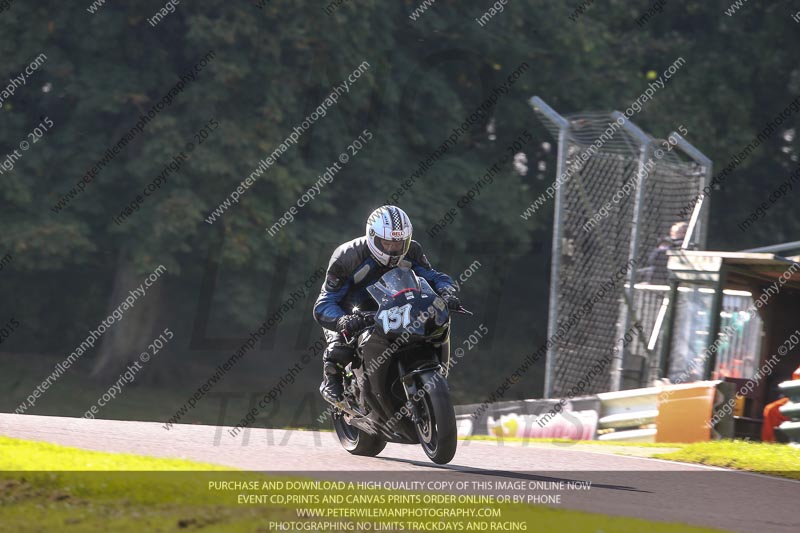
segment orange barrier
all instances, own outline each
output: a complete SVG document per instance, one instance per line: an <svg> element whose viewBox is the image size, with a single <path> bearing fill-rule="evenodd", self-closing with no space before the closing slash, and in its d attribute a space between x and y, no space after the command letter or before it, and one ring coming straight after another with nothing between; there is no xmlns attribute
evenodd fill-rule
<svg viewBox="0 0 800 533"><path fill-rule="evenodd" d="M711 439L711 427L710 423L718 382L712 381L704 381L687 384L665 386L659 395L658 412L656 419L657 432L655 438L655 442L679 442L686 443L702 441L707 441Z"/></svg>

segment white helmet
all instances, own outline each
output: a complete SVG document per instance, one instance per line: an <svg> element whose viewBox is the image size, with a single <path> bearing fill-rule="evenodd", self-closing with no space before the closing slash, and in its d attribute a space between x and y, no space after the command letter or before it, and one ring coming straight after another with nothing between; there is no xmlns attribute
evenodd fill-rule
<svg viewBox="0 0 800 533"><path fill-rule="evenodd" d="M383 206L373 211L366 222L366 236L369 249L376 261L388 267L396 267L409 250L412 236L412 226L409 218L403 210L395 206Z"/></svg>

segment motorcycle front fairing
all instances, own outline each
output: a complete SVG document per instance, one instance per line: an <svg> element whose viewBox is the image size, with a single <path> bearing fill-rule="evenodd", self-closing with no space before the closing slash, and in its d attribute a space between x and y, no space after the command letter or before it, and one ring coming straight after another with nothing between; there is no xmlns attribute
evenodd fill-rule
<svg viewBox="0 0 800 533"><path fill-rule="evenodd" d="M379 309L375 316L376 320L376 328L391 340L401 336L408 338L421 337L427 340L435 340L436 335L442 333L439 329L449 325L449 313L443 299L433 290L425 279L419 277L409 268L398 267L387 272L375 283L366 289L378 305Z"/></svg>
<svg viewBox="0 0 800 533"><path fill-rule="evenodd" d="M394 343L397 352L403 347L418 341L434 348L436 357L446 370L449 366L449 311L443 299L434 291L426 280L417 276L413 271L407 268L400 267L389 271L374 284L366 289L377 303L379 309L375 316L375 332L385 337L390 343Z"/></svg>

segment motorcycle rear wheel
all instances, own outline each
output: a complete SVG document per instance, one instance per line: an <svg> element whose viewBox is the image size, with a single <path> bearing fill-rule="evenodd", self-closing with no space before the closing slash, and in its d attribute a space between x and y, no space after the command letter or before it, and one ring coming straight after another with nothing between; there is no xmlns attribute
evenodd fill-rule
<svg viewBox="0 0 800 533"><path fill-rule="evenodd" d="M342 446L346 450L353 455L368 456L372 457L378 455L385 447L387 443L379 437L368 434L359 429L352 426L346 422L341 414L333 417L333 425Z"/></svg>

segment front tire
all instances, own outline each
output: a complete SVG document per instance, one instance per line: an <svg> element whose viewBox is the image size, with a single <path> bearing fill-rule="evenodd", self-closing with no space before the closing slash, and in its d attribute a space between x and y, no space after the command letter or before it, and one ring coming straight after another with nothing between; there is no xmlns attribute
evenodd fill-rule
<svg viewBox="0 0 800 533"><path fill-rule="evenodd" d="M439 373L429 383L433 384L429 390L425 390L423 395L418 404L421 420L415 426L420 442L427 456L436 464L445 464L450 462L455 454L457 446L457 429L455 415L446 382Z"/></svg>
<svg viewBox="0 0 800 533"><path fill-rule="evenodd" d="M341 414L333 416L333 425L342 446L345 450L354 455L374 457L380 453L385 447L387 443L379 437L368 434L359 429L352 426L346 422Z"/></svg>

